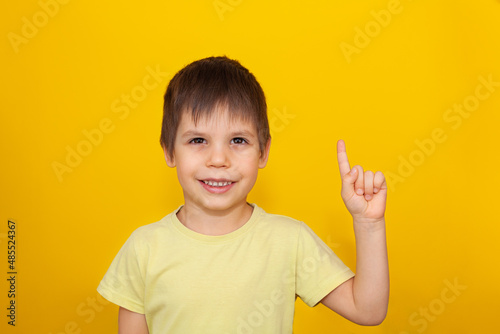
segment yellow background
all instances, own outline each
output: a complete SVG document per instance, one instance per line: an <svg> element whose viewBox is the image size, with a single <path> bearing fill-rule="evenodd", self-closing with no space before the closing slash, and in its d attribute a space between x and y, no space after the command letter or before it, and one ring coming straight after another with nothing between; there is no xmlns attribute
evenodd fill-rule
<svg viewBox="0 0 500 334"><path fill-rule="evenodd" d="M187 63L206 56L225 55L237 59L254 73L266 92L273 137L270 160L248 198L272 213L279 213L305 221L351 268L355 269L355 249L351 218L341 199L336 153L336 140L345 139L350 162L374 171L381 170L390 181L386 216L391 278L391 296L388 316L380 327L359 327L321 306L310 308L298 300L294 333L496 333L500 306L499 272L498 163L500 87L496 86L466 117L446 112L455 105L473 103L477 88L484 95L488 91L479 78L500 82L500 2L495 0L461 1L401 0L398 6L396 1L270 1L258 0L152 1L65 1L55 7L54 0L9 1L1 11L0 186L0 260L3 278L7 276L7 219L17 222L17 327L7 326L7 280L1 279L1 333L116 333L117 307L99 300L95 289L117 252L134 228L159 220L183 202L175 171L166 166L159 143L163 93L170 78ZM53 164L67 165L68 150L78 149L88 154L58 177ZM84 132L94 133L101 125L108 131L90 147ZM432 131L441 131L441 143L433 140ZM358 51L348 54L341 50L347 44ZM416 144L431 141L426 152ZM148 71L161 71L154 82ZM134 95L128 106L122 99ZM454 293L448 285L460 285Z"/></svg>

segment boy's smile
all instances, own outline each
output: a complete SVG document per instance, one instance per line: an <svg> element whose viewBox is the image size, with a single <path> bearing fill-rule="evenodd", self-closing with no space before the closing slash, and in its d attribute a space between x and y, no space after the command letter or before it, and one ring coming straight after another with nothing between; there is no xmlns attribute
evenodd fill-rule
<svg viewBox="0 0 500 334"><path fill-rule="evenodd" d="M234 183L234 182L221 179L217 180L213 179L215 180L204 180L199 182L203 182L203 185L207 191L214 193L223 193L229 190Z"/></svg>
<svg viewBox="0 0 500 334"><path fill-rule="evenodd" d="M196 212L205 216L228 216L237 212L244 213L251 209L246 202L247 196L254 185L257 178L259 168L265 167L268 157L270 142L266 145L266 152L260 152L259 141L255 123L238 118L231 118L229 111L222 109L213 111L209 116L203 116L195 123L190 113L184 112L180 121L176 136L172 158L165 154L167 164L171 167L176 167L178 178L184 193L185 205L181 211Z"/></svg>

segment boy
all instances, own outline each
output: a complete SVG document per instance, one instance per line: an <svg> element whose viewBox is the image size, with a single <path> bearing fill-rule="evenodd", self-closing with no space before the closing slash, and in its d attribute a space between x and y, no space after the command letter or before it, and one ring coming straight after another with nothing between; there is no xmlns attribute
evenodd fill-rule
<svg viewBox="0 0 500 334"><path fill-rule="evenodd" d="M389 284L384 215L387 189L384 174L364 171L360 165L350 168L343 140L339 140L337 146L339 168L342 180L341 196L353 218L357 252L356 275L302 222L286 217L267 213L255 204L245 201L256 180L258 171L267 164L271 142L264 93L253 75L237 61L222 57L211 57L191 63L176 74L169 84L164 99L164 114L160 141L168 167L175 167L184 196L185 203L158 222L140 227L134 231L116 256L97 290L104 297L119 306L119 334L200 333L292 333L294 306L297 295L310 307L321 303L346 318L361 325L378 325L385 318L388 302Z"/></svg>

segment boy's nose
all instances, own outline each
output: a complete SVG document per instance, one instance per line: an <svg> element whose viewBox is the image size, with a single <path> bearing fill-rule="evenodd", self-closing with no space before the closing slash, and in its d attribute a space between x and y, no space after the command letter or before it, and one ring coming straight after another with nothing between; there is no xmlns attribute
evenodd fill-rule
<svg viewBox="0 0 500 334"><path fill-rule="evenodd" d="M210 167L229 167L230 164L229 153L227 148L218 146L213 146L210 152L208 157L207 164Z"/></svg>

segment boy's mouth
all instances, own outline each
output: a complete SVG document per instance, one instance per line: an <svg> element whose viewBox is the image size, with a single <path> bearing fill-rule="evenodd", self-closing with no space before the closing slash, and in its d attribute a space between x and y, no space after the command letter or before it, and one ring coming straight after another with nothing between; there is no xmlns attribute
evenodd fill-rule
<svg viewBox="0 0 500 334"><path fill-rule="evenodd" d="M201 180L207 185L217 187L221 187L229 185L233 183L232 181L219 181L205 180Z"/></svg>
<svg viewBox="0 0 500 334"><path fill-rule="evenodd" d="M235 183L235 181L230 181L226 179L210 179L208 180L199 180L199 181L205 189L211 193L217 194L221 194L224 193L230 189Z"/></svg>

